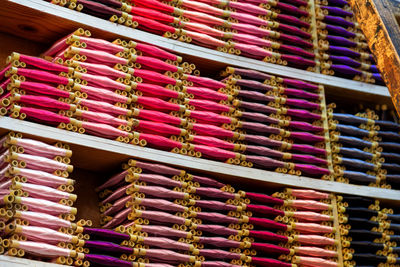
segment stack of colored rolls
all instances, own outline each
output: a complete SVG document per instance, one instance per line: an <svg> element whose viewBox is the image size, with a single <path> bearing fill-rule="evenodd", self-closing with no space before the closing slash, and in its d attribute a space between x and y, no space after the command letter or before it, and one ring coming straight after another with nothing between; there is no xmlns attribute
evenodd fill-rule
<svg viewBox="0 0 400 267"><path fill-rule="evenodd" d="M104 228L114 228L127 236L122 246L134 246L140 242L139 250L132 252L134 256L142 256L148 258L150 262L183 264L194 263L198 266L230 266L234 265L257 266L293 266L297 263L302 266L338 266L336 262L337 253L335 249L337 242L334 233L331 199L331 195L311 190L302 190L292 189L276 195L285 199L258 193L240 191L236 193L234 188L210 178L191 174L184 171L163 165L130 160L127 164L123 164L124 171L116 174L95 190L99 192L100 201L101 222ZM164 253L158 248L167 249ZM125 260L131 255L124 255Z"/></svg>
<svg viewBox="0 0 400 267"><path fill-rule="evenodd" d="M53 146L42 142L22 137L19 133L10 133L1 138L1 180L0 184L1 192L1 223L3 228L1 232L2 243L1 250L6 249L5 254L20 257L26 255L48 261L71 265L75 258L78 262L83 255L75 250L82 242L82 236L74 233L85 221L73 223L77 210L73 205L77 197L72 191L74 190L74 180L68 178L74 166L69 165L72 152L67 146L59 143Z"/></svg>
<svg viewBox="0 0 400 267"><path fill-rule="evenodd" d="M321 60L321 69L323 74L333 75L370 83L378 83L383 84L383 81L375 64L374 60L366 42L365 37L360 28L347 2L343 0L327 1L318 1L316 7L316 14L318 33L318 41Z"/></svg>
<svg viewBox="0 0 400 267"><path fill-rule="evenodd" d="M340 217L340 227L343 251L344 266L398 266L400 263L399 253L400 249L398 245L400 229L400 214L395 214L392 208L383 208L379 201L368 198L345 195L341 196L337 196L338 204L344 212Z"/></svg>
<svg viewBox="0 0 400 267"><path fill-rule="evenodd" d="M372 110L365 113L357 113L356 115L340 113L332 113L328 114L331 133L332 148L335 173L338 181L345 182L369 184L373 186L379 186L385 188L398 187L400 179L400 160L399 147L400 133L399 135L400 126L396 123L389 121L379 120L379 118Z"/></svg>
<svg viewBox="0 0 400 267"><path fill-rule="evenodd" d="M140 29L182 41L189 42L231 53L264 60L264 61L292 66L313 71L319 66L318 56L312 50L314 46L312 30L310 12L311 6L305 1L291 1L287 3L275 1L264 1L260 0L245 2L210 0L194 1L189 0L179 1L168 1L164 3L158 0L148 0L138 1L134 0L121 2L113 0L76 0L72 1L54 1L53 3L93 15L121 23L136 26Z"/></svg>
<svg viewBox="0 0 400 267"><path fill-rule="evenodd" d="M326 155L323 142L327 141L326 137L317 134L279 129L279 125L316 132L323 132L323 128L319 126L326 117L321 112L322 104L300 99L289 99L242 89L236 85L244 82L232 77L219 81L191 74L199 74L194 65L184 62L179 65L180 57L153 46L117 40L113 43L101 39L89 38L90 33L80 29L54 44L44 55L63 65L28 56L13 53L9 58L9 64L2 72L3 84L9 91L2 95L5 113L8 109L12 117L27 118L82 133L87 132L94 135L134 144L145 145L197 157L201 156L244 166L256 165L260 168L271 169L298 175L303 174L319 177L331 173L325 167L328 161L314 156L282 152L267 147L281 147L285 150L289 150ZM286 116L281 119L266 116L262 113L275 113L307 118L314 124L303 121L287 121L291 118ZM311 99L316 98L315 94L300 90L286 88L285 92ZM318 89L316 85L288 79L282 79L287 83L296 85L301 88ZM285 103L294 106L304 107L316 110L312 111L282 107L276 108ZM242 108L246 103L250 112L235 112L237 105ZM319 145L292 144L295 140ZM255 118L257 123L242 121L245 116L250 119ZM268 126L258 122L271 122L275 127ZM280 142L281 135L290 138ZM267 133L272 134L270 139L262 135ZM257 134L247 134L243 130L255 132ZM256 144L246 146L241 141ZM26 65L40 69L27 69ZM313 164L300 164L296 162L305 162ZM262 103L253 103L249 101L258 101ZM286 162L277 159L291 160ZM239 99L246 98L246 102ZM260 88L265 91L270 89Z"/></svg>

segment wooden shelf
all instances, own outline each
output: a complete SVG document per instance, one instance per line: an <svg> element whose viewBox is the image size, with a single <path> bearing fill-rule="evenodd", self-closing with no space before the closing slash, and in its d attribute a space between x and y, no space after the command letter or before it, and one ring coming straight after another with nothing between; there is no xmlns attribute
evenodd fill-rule
<svg viewBox="0 0 400 267"><path fill-rule="evenodd" d="M2 255L0 255L0 267L24 267L28 266L35 267L57 267L66 266L57 264L44 262L22 258L13 257Z"/></svg>
<svg viewBox="0 0 400 267"><path fill-rule="evenodd" d="M183 55L185 60L195 63L199 68L213 66L214 73L228 65L257 70L281 76L285 76L325 85L327 89L327 94L339 96L346 95L365 100L383 103L391 103L390 95L386 87L369 84L346 79L309 72L297 69L224 53L194 45L181 42L127 27L85 14L81 13L40 0L9 0L2 4L0 11L0 23L5 26L0 30L26 39L42 43L51 44L58 39L70 33L79 27L88 29L96 36L107 39L119 38L132 39L153 44L174 51Z"/></svg>
<svg viewBox="0 0 400 267"><path fill-rule="evenodd" d="M260 186L275 187L280 187L284 186L293 187L300 187L343 194L350 194L375 198L392 202L400 202L400 191L340 183L305 177L301 177L257 169L238 166L199 158L195 158L149 148L136 146L102 138L77 133L29 122L4 117L0 119L0 134L5 134L9 131L21 132L24 136L46 141L60 141L70 144L73 151L72 164L79 168L97 172L109 170L112 168L116 168L123 162L131 158L141 160L145 160L172 165L184 169L200 173L205 173L218 177L223 177L225 180L234 182L239 180L243 183L256 184Z"/></svg>

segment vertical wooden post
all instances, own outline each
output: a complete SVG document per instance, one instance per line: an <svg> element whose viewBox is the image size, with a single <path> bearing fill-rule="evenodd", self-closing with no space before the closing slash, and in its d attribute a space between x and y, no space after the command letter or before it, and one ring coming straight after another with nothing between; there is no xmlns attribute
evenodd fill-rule
<svg viewBox="0 0 400 267"><path fill-rule="evenodd" d="M360 25L362 30L366 37L370 49L374 55L378 67L385 82L389 89L393 102L398 114L400 115L400 59L399 55L400 47L400 29L393 12L393 5L386 0L349 0L349 3Z"/></svg>

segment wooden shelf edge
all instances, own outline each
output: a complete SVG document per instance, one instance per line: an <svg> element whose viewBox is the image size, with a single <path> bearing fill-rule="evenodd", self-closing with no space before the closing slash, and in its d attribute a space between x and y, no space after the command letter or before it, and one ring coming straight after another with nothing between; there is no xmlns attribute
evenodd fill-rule
<svg viewBox="0 0 400 267"><path fill-rule="evenodd" d="M150 148L136 146L98 137L63 130L30 122L4 117L0 119L0 127L2 134L11 131L19 132L23 134L49 140L65 142L90 153L92 162L98 162L103 159L103 153L110 153L121 156L125 159L130 158L135 158L139 160L146 160L176 166L182 168L210 174L216 176L226 176L243 181L254 181L263 183L265 185L275 185L293 187L300 187L342 194L349 194L369 197L396 202L400 201L400 191L392 190L327 181L300 176L301 177L252 168L243 167L200 158L194 158L182 155ZM95 170L102 164L94 165L91 164L85 167L91 170ZM80 153L80 151L74 151L74 153ZM113 156L107 160L113 160ZM83 157L81 161L85 160Z"/></svg>
<svg viewBox="0 0 400 267"><path fill-rule="evenodd" d="M44 262L22 258L13 257L4 255L0 255L0 267L24 267L28 266L41 267L57 267L66 266L53 263Z"/></svg>
<svg viewBox="0 0 400 267"><path fill-rule="evenodd" d="M166 38L139 30L134 29L116 24L108 21L62 7L40 0L8 0L2 8L6 18L0 18L0 21L7 18L14 22L22 21L29 24L29 20L24 20L24 13L29 11L31 19L36 16L37 22L42 21L47 18L51 19L49 27L49 34L54 34L58 26L65 33L65 25L88 28L95 33L102 33L109 37L121 37L140 41L153 44L199 60L206 60L226 65L252 69L276 75L294 78L325 85L334 93L336 88L341 88L341 93L345 92L354 92L360 94L369 94L383 98L391 98L387 87L370 84L355 81L306 71L243 57L220 52L210 49ZM27 25L21 24L24 26L13 29L3 29L11 33L25 35L20 29ZM18 12L19 8L25 8L24 12ZM37 27L36 23L33 22L32 28Z"/></svg>

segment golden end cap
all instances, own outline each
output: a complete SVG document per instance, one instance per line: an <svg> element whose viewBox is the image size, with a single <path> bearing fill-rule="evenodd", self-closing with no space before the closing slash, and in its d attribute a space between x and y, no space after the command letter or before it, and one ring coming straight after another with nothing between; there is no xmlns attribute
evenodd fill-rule
<svg viewBox="0 0 400 267"><path fill-rule="evenodd" d="M70 212L72 215L76 215L77 213L77 208L76 207L72 207Z"/></svg>
<svg viewBox="0 0 400 267"><path fill-rule="evenodd" d="M74 165L67 165L66 171L67 169L68 172L72 172L74 167L72 166Z"/></svg>

